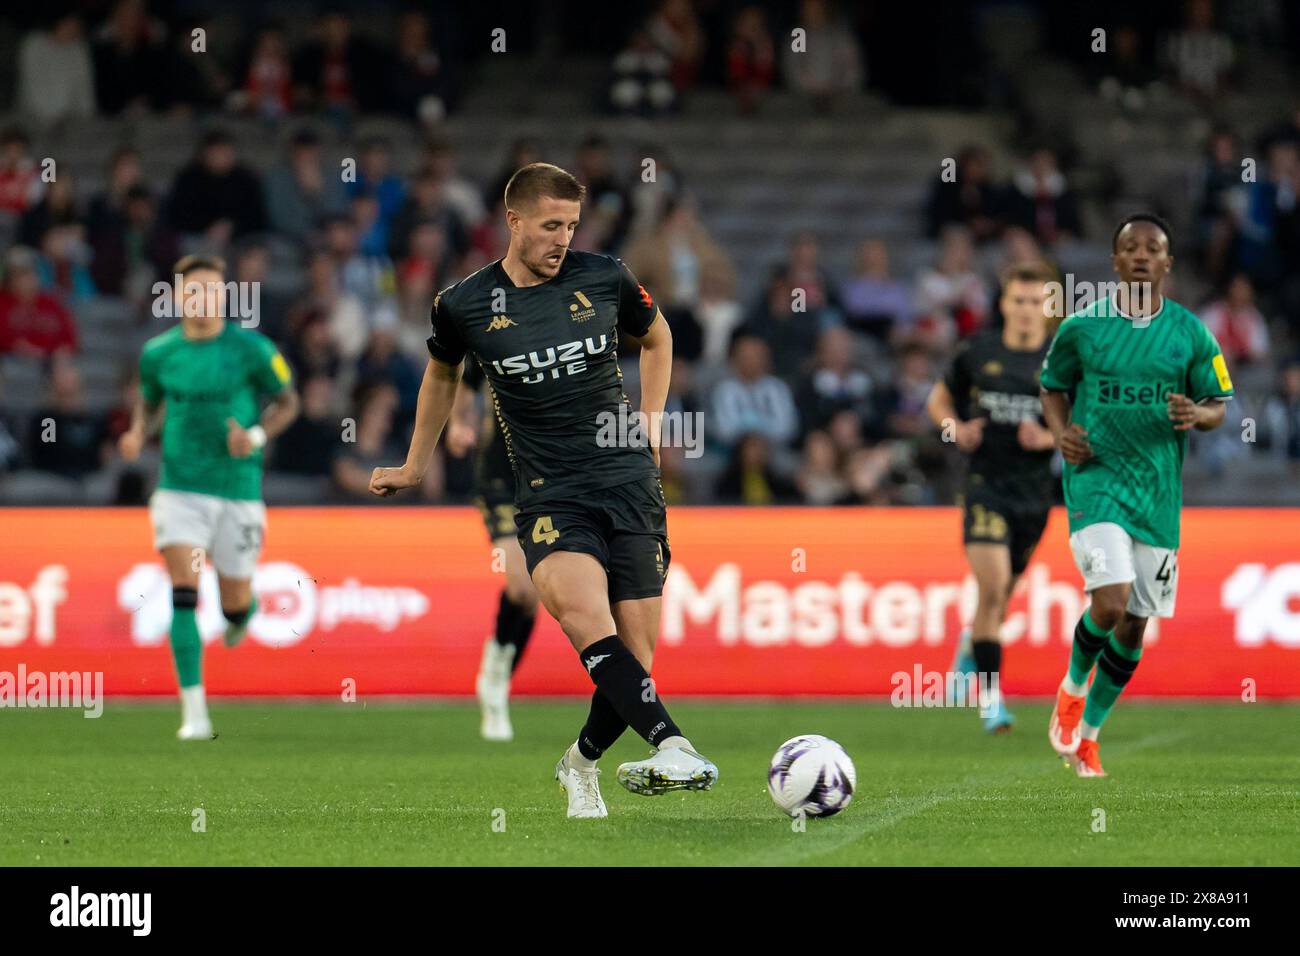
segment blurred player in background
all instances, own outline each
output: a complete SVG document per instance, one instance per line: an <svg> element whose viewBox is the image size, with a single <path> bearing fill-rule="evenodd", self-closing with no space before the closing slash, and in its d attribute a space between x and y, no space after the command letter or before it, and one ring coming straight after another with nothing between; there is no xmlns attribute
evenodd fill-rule
<svg viewBox="0 0 1300 956"><path fill-rule="evenodd" d="M1222 424L1233 388L1223 355L1212 334L1192 312L1163 295L1163 284L1173 265L1170 228L1158 215L1138 214L1121 221L1113 236L1113 265L1121 280L1116 292L1064 320L1048 353L1041 376L1044 413L1065 459L1064 486L1072 552L1092 602L1076 626L1070 662L1049 725L1049 741L1082 777L1104 777L1098 749L1099 730L1139 663L1147 618L1173 616L1178 578L1177 554L1182 497L1181 474L1190 429L1210 430Z"/></svg>
<svg viewBox="0 0 1300 956"><path fill-rule="evenodd" d="M930 417L970 458L963 497L963 536L966 556L978 586L977 604L969 631L963 632L952 669L958 676L977 675L984 729L991 733L1009 732L1015 721L1001 693L1002 651L1000 632L1009 599L1045 528L1052 502L1051 460L1055 448L1051 432L1040 423L1041 407L1038 378L1048 346L1047 283L1056 277L1046 264L1014 266L1003 275L1000 308L1004 321L1002 329L981 332L961 344L945 377L935 384L926 406Z"/></svg>
<svg viewBox="0 0 1300 956"><path fill-rule="evenodd" d="M446 443L451 454L462 455L478 442L474 469L477 507L481 511L494 552L499 552L504 563L505 583L500 596L495 631L485 642L475 690L481 707L481 735L489 741L509 741L514 738L508 707L511 678L520 661L534 628L538 602L517 537L514 475L503 433L495 424L495 398L477 362L468 359L465 363L461 383L449 422ZM487 407L479 422L473 393L482 392Z"/></svg>
<svg viewBox="0 0 1300 956"><path fill-rule="evenodd" d="M649 759L621 764L617 779L630 791L649 795L712 787L718 768L696 752L669 715L649 675L659 628L662 587L670 558L664 497L658 474L658 423L667 395L672 358L672 334L651 297L618 259L569 249L586 189L569 173L549 164L533 163L515 172L505 191L510 243L506 256L440 293L432 305L430 352L406 464L374 471L370 489L382 497L419 484L454 403L463 359L470 353L486 375L515 473L518 538L540 600L565 631L595 687L586 724L556 766L556 776L568 795L568 817L607 817L599 789L597 761L629 725L655 748ZM610 434L610 421L636 421L623 388L616 351L620 333L640 343L642 413L647 414L648 434Z"/></svg>
<svg viewBox="0 0 1300 956"><path fill-rule="evenodd" d="M228 622L223 641L231 648L240 642L258 605L250 584L264 538L267 512L260 496L264 446L293 422L300 406L287 363L267 337L226 317L225 263L220 259L191 256L181 259L172 270L179 279L173 292L181 322L145 343L140 360L140 393L129 428L118 441L123 459L134 462L150 436L161 430L161 469L158 487L149 502L155 544L165 560L174 591L170 641L180 687L183 720L177 736L183 740L205 740L214 737L202 683L202 644L196 620L200 571L209 555L217 571L222 611Z"/></svg>

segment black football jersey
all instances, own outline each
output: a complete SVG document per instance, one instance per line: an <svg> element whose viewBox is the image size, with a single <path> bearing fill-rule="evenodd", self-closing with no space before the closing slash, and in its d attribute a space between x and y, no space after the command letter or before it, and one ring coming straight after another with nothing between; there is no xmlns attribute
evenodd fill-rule
<svg viewBox="0 0 1300 956"><path fill-rule="evenodd" d="M617 356L619 330L640 338L650 330L658 308L620 259L569 249L555 278L531 287L515 287L498 260L438 294L431 312L432 333L426 344L435 360L456 366L470 353L488 381L499 429L516 475L516 504L521 507L559 497L569 497L658 475L651 452L645 442L609 440L620 422L633 422Z"/></svg>
<svg viewBox="0 0 1300 956"><path fill-rule="evenodd" d="M986 419L982 442L970 456L967 483L968 494L982 488L1028 505L1048 505L1052 499L1051 451L1028 451L1020 445L1017 434L1019 423L1028 417L1042 423L1039 376L1051 338L1036 350L1014 350L1003 344L1001 330L990 330L971 337L960 345L944 381L961 420Z"/></svg>

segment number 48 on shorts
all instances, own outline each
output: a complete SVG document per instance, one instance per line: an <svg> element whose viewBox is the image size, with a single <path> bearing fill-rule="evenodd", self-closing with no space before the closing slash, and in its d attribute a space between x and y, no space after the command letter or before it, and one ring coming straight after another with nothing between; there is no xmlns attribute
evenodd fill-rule
<svg viewBox="0 0 1300 956"><path fill-rule="evenodd" d="M1131 583L1132 587L1127 606L1128 612L1139 617L1172 617L1174 612L1178 571L1176 550L1156 547L1135 539L1122 527L1114 523L1104 522L1088 526L1070 535L1069 541L1076 565L1082 574L1087 592L1112 584Z"/></svg>

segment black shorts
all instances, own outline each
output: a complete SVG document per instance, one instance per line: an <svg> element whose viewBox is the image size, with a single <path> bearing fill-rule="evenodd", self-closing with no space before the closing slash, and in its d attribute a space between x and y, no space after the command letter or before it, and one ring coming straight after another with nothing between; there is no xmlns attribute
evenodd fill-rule
<svg viewBox="0 0 1300 956"><path fill-rule="evenodd" d="M516 510L514 500L513 479L508 484L504 482L491 482L481 483L475 503L481 513L490 540L517 534L515 519Z"/></svg>
<svg viewBox="0 0 1300 956"><path fill-rule="evenodd" d="M666 527L666 504L658 477L651 477L589 493L579 498L561 498L528 506L516 515L518 536L530 575L540 562L555 550L591 554L607 571L610 602L660 596L671 557Z"/></svg>
<svg viewBox="0 0 1300 956"><path fill-rule="evenodd" d="M984 491L973 495L967 493L963 505L963 544L993 544L1005 546L1009 549L1012 573L1018 575L1024 571L1044 531L1050 511L1050 503L1025 503Z"/></svg>

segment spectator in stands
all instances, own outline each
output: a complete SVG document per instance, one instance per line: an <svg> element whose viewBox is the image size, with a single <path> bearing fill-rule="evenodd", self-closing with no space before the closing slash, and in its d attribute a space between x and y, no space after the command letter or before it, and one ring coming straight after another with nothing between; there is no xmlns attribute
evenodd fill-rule
<svg viewBox="0 0 1300 956"><path fill-rule="evenodd" d="M1225 295L1204 307L1199 314L1202 320L1218 342L1229 366L1254 364L1267 360L1270 353L1268 322L1255 304L1255 291L1249 277L1244 273L1237 273L1230 281Z"/></svg>
<svg viewBox="0 0 1300 956"><path fill-rule="evenodd" d="M631 223L631 209L626 187L614 170L608 141L597 134L585 138L578 148L573 174L587 189L583 215L573 241L574 247L591 251L613 253L620 249Z"/></svg>
<svg viewBox="0 0 1300 956"><path fill-rule="evenodd" d="M727 468L718 480L715 493L720 502L757 506L798 503L799 491L793 483L777 473L773 465L768 437L758 432L749 432L740 436L735 445Z"/></svg>
<svg viewBox="0 0 1300 956"><path fill-rule="evenodd" d="M1014 173L1005 199L1005 218L1007 222L1027 229L1043 247L1053 247L1058 241L1078 238L1082 232L1077 200L1058 164L1057 154L1048 147L1039 147L1033 151Z"/></svg>
<svg viewBox="0 0 1300 956"><path fill-rule="evenodd" d="M127 111L136 113L164 106L170 98L166 29L162 22L149 17L144 0L117 0L108 21L97 33L94 44L95 85L100 108L111 116Z"/></svg>
<svg viewBox="0 0 1300 956"><path fill-rule="evenodd" d="M80 225L86 220L77 197L75 179L70 170L65 168L59 170L57 177L49 184L41 200L27 210L20 221L19 242L29 246L39 246L48 231L57 226Z"/></svg>
<svg viewBox="0 0 1300 956"><path fill-rule="evenodd" d="M1105 99L1135 113L1145 109L1150 99L1153 85L1157 82L1158 76L1150 57L1143 51L1139 32L1132 24L1124 24L1114 30L1110 56L1092 57L1097 73L1098 92Z"/></svg>
<svg viewBox="0 0 1300 956"><path fill-rule="evenodd" d="M406 186L402 179L392 168L392 145L386 138L375 137L366 141L361 148L355 180L346 185L349 197L370 196L376 200L382 229L386 235L392 221L406 202Z"/></svg>
<svg viewBox="0 0 1300 956"><path fill-rule="evenodd" d="M262 187L257 175L239 161L233 137L221 130L211 130L203 136L198 153L176 176L168 203L168 221L179 233L200 240L221 251L232 240L264 229L266 220Z"/></svg>
<svg viewBox="0 0 1300 956"><path fill-rule="evenodd" d="M126 217L127 194L132 187L142 185L142 170L139 152L131 147L121 147L114 151L109 163L106 188L90 198L87 215L87 225L92 244L101 230L120 228L125 225Z"/></svg>
<svg viewBox="0 0 1300 956"><path fill-rule="evenodd" d="M137 183L127 188L120 216L116 211L101 215L99 228L92 230L90 241L92 251L91 274L94 284L101 293L123 297L137 305L142 305L152 297L152 286L158 280L171 281L170 269L180 256L179 238L159 217L157 200L146 187Z"/></svg>
<svg viewBox="0 0 1300 956"><path fill-rule="evenodd" d="M891 276L888 248L881 239L867 239L859 246L857 272L841 286L840 297L846 320L851 328L863 332L884 343L889 342L895 331L906 327L911 321L912 293L905 283Z"/></svg>
<svg viewBox="0 0 1300 956"><path fill-rule="evenodd" d="M1277 392L1266 404L1264 413L1265 437L1269 447L1287 458L1295 469L1300 470L1300 358L1293 358L1284 364L1279 375Z"/></svg>
<svg viewBox="0 0 1300 956"><path fill-rule="evenodd" d="M368 491L372 470L401 452L404 441L394 430L394 417L400 401L392 385L380 383L364 383L357 389L355 442L344 441L334 461L332 472L336 490L342 498L357 503L375 503L380 500ZM442 496L445 485L444 461L443 454L434 454L420 490L421 497L427 500L437 500Z"/></svg>
<svg viewBox="0 0 1300 956"><path fill-rule="evenodd" d="M422 11L408 9L398 19L398 40L395 56L390 59L387 84L386 108L429 127L438 125L449 112L451 96L450 74L444 67L444 58L431 40L429 19Z"/></svg>
<svg viewBox="0 0 1300 956"><path fill-rule="evenodd" d="M365 350L357 363L356 380L360 382L382 382L390 385L396 390L398 401L395 411L394 426L400 432L413 423L419 391L427 361L419 364L408 354L398 348L398 329L394 326L384 325L373 329Z"/></svg>
<svg viewBox="0 0 1300 956"><path fill-rule="evenodd" d="M292 111L294 91L291 60L283 31L274 25L261 30L258 34L246 68L242 87L232 99L232 107L269 122L278 121Z"/></svg>
<svg viewBox="0 0 1300 956"><path fill-rule="evenodd" d="M38 203L44 194L45 186L42 176L42 168L30 154L30 139L19 127L10 127L0 132L0 212L20 216Z"/></svg>
<svg viewBox="0 0 1300 956"><path fill-rule="evenodd" d="M818 340L815 365L799 384L796 395L803 433L824 428L835 414L846 409L855 411L864 419L870 412L873 384L871 377L861 366L855 334L841 326L831 326L823 331Z"/></svg>
<svg viewBox="0 0 1300 956"><path fill-rule="evenodd" d="M89 269L91 250L84 237L85 229L79 222L50 227L42 237L39 255L37 259L37 273L42 289L57 293L66 301L83 301L95 295L96 291Z"/></svg>
<svg viewBox="0 0 1300 956"><path fill-rule="evenodd" d="M295 133L290 141L285 162L270 172L265 183L266 200L270 229L301 242L306 240L316 225L330 217L343 214L347 208L347 192L338 171L323 168L320 139L310 128L302 128Z"/></svg>
<svg viewBox="0 0 1300 956"><path fill-rule="evenodd" d="M343 243L352 241L342 234L351 231L351 222L341 218L328 228L339 248L319 251L311 256L308 267L308 288L305 296L290 313L288 325L291 339L297 339L300 330L317 320L325 324L325 339L329 344L330 364L340 357L351 361L360 355L369 336L370 326L367 320L367 303L380 293L372 288L365 288L366 298L347 285L344 272L353 258ZM365 263L359 262L354 272L364 275ZM310 370L319 372L325 370L317 365Z"/></svg>
<svg viewBox="0 0 1300 956"><path fill-rule="evenodd" d="M697 218L694 199L684 194L669 199L662 221L654 230L629 246L624 257L629 267L646 288L654 290L654 295L660 305L692 310L699 305L702 275L710 271L734 287L734 268L729 258Z"/></svg>
<svg viewBox="0 0 1300 956"><path fill-rule="evenodd" d="M785 266L777 268L762 297L747 314L743 327L747 333L760 337L767 343L775 357L773 370L784 380L793 381L804 372L811 359L820 329L834 321L834 313L815 304L817 300L804 288L796 287Z"/></svg>
<svg viewBox="0 0 1300 956"><path fill-rule="evenodd" d="M646 23L646 30L656 47L670 62L670 78L675 88L683 93L694 85L705 46L705 36L698 17L691 4L691 0L661 0L657 10Z"/></svg>
<svg viewBox="0 0 1300 956"><path fill-rule="evenodd" d="M111 453L104 417L87 411L79 372L70 358L54 361L50 369L48 397L45 404L34 413L28 431L28 463L34 469L79 479L97 470L108 461Z"/></svg>
<svg viewBox="0 0 1300 956"><path fill-rule="evenodd" d="M891 437L912 438L927 434L932 428L925 411L926 402L935 378L930 356L927 350L917 343L903 347L896 364L893 381L882 391L879 406Z"/></svg>
<svg viewBox="0 0 1300 956"><path fill-rule="evenodd" d="M393 265L387 256L366 255L360 248L358 230L355 222L347 217L335 217L326 226L326 247L331 257L342 289L356 297L365 310L394 310L395 279Z"/></svg>
<svg viewBox="0 0 1300 956"><path fill-rule="evenodd" d="M399 259L408 256L411 233L418 223L436 222L443 232L448 255L453 260L458 260L468 252L470 243L469 232L447 194L447 181L426 163L415 175L408 198L393 220L390 232L390 255Z"/></svg>
<svg viewBox="0 0 1300 956"><path fill-rule="evenodd" d="M485 208L493 209L502 202L506 185L517 170L530 163L544 161L544 156L540 144L534 138L524 137L512 142L506 159L492 179L483 194Z"/></svg>
<svg viewBox="0 0 1300 956"><path fill-rule="evenodd" d="M480 225L471 232L469 237L470 245L462 262L460 272L467 275L498 259L503 258L508 249L510 236L503 197L498 199L496 204Z"/></svg>
<svg viewBox="0 0 1300 956"><path fill-rule="evenodd" d="M820 506L828 506L842 503L849 494L849 486L840 463L839 453L833 441L825 431L815 430L806 435L801 467L795 478L795 483L805 504Z"/></svg>
<svg viewBox="0 0 1300 956"><path fill-rule="evenodd" d="M758 6L747 6L734 17L727 53L726 73L728 89L735 95L741 114L752 114L772 86L775 70L775 48L763 9Z"/></svg>
<svg viewBox="0 0 1300 956"><path fill-rule="evenodd" d="M279 436L273 446L274 458L271 467L277 471L301 475L325 477L331 474L334 458L340 449L343 424L334 409L334 383L328 376L315 375L301 382L302 411L286 431Z"/></svg>
<svg viewBox="0 0 1300 956"><path fill-rule="evenodd" d="M328 316L316 310L304 310L290 335L289 342L283 353L298 379L318 376L330 378L342 388L351 376L343 376L345 366L337 343L331 333L331 327ZM364 323L364 318L359 318L358 323Z"/></svg>
<svg viewBox="0 0 1300 956"><path fill-rule="evenodd" d="M676 110L678 103L676 91L672 82L672 62L658 47L647 30L639 29L632 34L627 45L614 58L606 85L605 102L607 109L614 113L650 117L666 114Z"/></svg>
<svg viewBox="0 0 1300 956"><path fill-rule="evenodd" d="M435 294L451 283L445 234L438 221L426 220L417 224L412 231L407 256L397 265L398 306L400 315L399 348L406 354L422 361L428 357L426 342L430 329L430 310Z"/></svg>
<svg viewBox="0 0 1300 956"><path fill-rule="evenodd" d="M983 282L975 270L974 249L969 233L960 227L950 226L945 230L941 242L939 263L921 275L918 282L916 308L917 317L910 332L911 338L941 352L950 346L956 338L968 336L985 324L989 309L988 294Z"/></svg>
<svg viewBox="0 0 1300 956"><path fill-rule="evenodd" d="M77 329L73 316L57 295L41 290L38 274L38 259L33 251L25 247L14 247L7 253L4 288L0 292L0 352L42 359L74 352L78 345Z"/></svg>
<svg viewBox="0 0 1300 956"><path fill-rule="evenodd" d="M1232 210L1235 239L1235 262L1260 288L1273 290L1290 278L1289 269L1299 264L1291 255L1300 241L1300 208L1300 151L1295 144L1283 140L1277 142L1270 148L1263 174L1254 182L1233 194Z"/></svg>
<svg viewBox="0 0 1300 956"><path fill-rule="evenodd" d="M744 319L743 307L735 295L735 278L733 272L721 272L713 268L704 268L701 273L699 298L694 312L703 336L703 346L702 359L711 365L720 365L726 362L732 336Z"/></svg>
<svg viewBox="0 0 1300 956"><path fill-rule="evenodd" d="M1205 148L1205 154L1199 174L1195 204L1195 234L1197 246L1204 251L1206 268L1213 277L1221 276L1226 267L1232 234L1231 211L1234 194L1241 192L1243 185L1243 168L1238 139L1230 128L1221 126L1212 132Z"/></svg>
<svg viewBox="0 0 1300 956"><path fill-rule="evenodd" d="M382 216L380 206L376 196L361 194L352 197L349 213L358 238L358 247L361 254L367 257L388 257L388 231L386 223Z"/></svg>
<svg viewBox="0 0 1300 956"><path fill-rule="evenodd" d="M876 506L886 506L903 503L895 499L893 486L891 482L891 467L896 447L890 443L883 443L877 446L860 448L849 457L846 469L852 503Z"/></svg>
<svg viewBox="0 0 1300 956"><path fill-rule="evenodd" d="M288 315L296 296L286 290L283 284L272 280L271 255L267 246L259 242L248 242L235 252L232 278L244 288L257 290L256 297L248 304L256 306L256 315L240 315L241 321L247 321L253 328L277 342L283 340L287 329Z"/></svg>
<svg viewBox="0 0 1300 956"><path fill-rule="evenodd" d="M1170 35L1165 44L1165 59L1170 65L1175 81L1186 94L1206 104L1211 103L1227 79L1235 63L1236 57L1231 37L1214 28L1214 8L1211 0L1188 0L1186 7L1186 28Z"/></svg>
<svg viewBox="0 0 1300 956"><path fill-rule="evenodd" d="M296 99L309 108L320 110L340 128L347 128L356 112L368 110L381 105L382 97L376 95L376 82L382 80L385 70L376 51L364 40L353 34L351 19L341 11L330 11L319 20L316 38L299 53L293 65L293 75L296 86Z"/></svg>
<svg viewBox="0 0 1300 956"><path fill-rule="evenodd" d="M757 433L779 445L788 445L798 435L799 417L790 389L785 382L771 374L771 350L764 340L752 334L738 334L732 341L730 352L730 373L714 386L711 398L712 413L708 440L727 448L733 447L745 433Z"/></svg>
<svg viewBox="0 0 1300 956"><path fill-rule="evenodd" d="M792 42L784 51L783 68L787 85L793 90L810 98L815 109L826 109L838 95L861 90L864 74L861 51L851 31L841 20L832 18L826 0L802 0L795 26L804 30L805 46L798 50Z"/></svg>
<svg viewBox="0 0 1300 956"><path fill-rule="evenodd" d="M458 173L455 149L446 139L434 138L426 143L424 151L424 169L441 183L446 202L453 208L466 230L473 230L482 223L487 213L479 188ZM493 199L492 206L502 198L498 196Z"/></svg>
<svg viewBox="0 0 1300 956"><path fill-rule="evenodd" d="M18 56L18 85L17 104L20 111L45 126L90 118L96 111L93 64L89 45L84 35L82 20L75 12L58 14L49 31L36 30L27 34L20 46Z"/></svg>
<svg viewBox="0 0 1300 956"><path fill-rule="evenodd" d="M927 234L930 238L938 238L947 225L954 224L965 226L977 243L997 238L1003 227L1003 211L1001 207L1001 191L992 179L988 152L983 147L972 145L963 148L957 155L951 181L945 180L943 172L934 180L926 206Z"/></svg>

